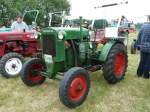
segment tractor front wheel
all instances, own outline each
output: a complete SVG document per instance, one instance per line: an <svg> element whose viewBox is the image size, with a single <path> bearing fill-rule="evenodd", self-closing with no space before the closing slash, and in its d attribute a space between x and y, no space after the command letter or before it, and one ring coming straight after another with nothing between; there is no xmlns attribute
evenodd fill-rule
<svg viewBox="0 0 150 112"><path fill-rule="evenodd" d="M22 68L24 60L23 56L19 55L21 54L15 53L9 53L5 55L1 58L0 63L0 74L6 78L7 78L13 77L19 75L20 72Z"/></svg>
<svg viewBox="0 0 150 112"><path fill-rule="evenodd" d="M31 59L26 62L25 63L21 72L21 78L25 85L26 84L28 86L33 86L42 84L45 80L45 77L40 74L40 72L44 71L46 68L45 64L42 60L37 58L32 58L34 59Z"/></svg>
<svg viewBox="0 0 150 112"><path fill-rule="evenodd" d="M127 52L126 47L122 44L115 44L111 49L107 57L107 59L105 63L104 62L103 71L104 77L109 83L114 84L118 82L124 78L127 67L128 61L127 56Z"/></svg>
<svg viewBox="0 0 150 112"><path fill-rule="evenodd" d="M66 106L70 108L74 108L82 104L85 100L88 94L90 86L90 78L88 73L85 69L78 67L74 67L70 69L69 69L65 74L63 79L60 84L59 93L60 101Z"/></svg>

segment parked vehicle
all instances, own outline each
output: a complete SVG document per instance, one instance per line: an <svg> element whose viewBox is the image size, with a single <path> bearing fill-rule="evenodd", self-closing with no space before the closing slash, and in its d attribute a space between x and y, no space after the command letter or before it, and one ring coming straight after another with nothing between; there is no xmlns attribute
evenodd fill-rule
<svg viewBox="0 0 150 112"><path fill-rule="evenodd" d="M95 39L91 39L93 36L94 31L82 27L83 20L80 17L80 27L75 28L71 27L50 27L44 28L41 34L40 42L42 46L42 58L33 58L26 61L21 72L21 78L24 83L28 86L35 86L44 83L46 78L55 79L59 75L65 75L61 81L59 89L59 97L61 102L66 106L70 108L74 108L82 104L86 99L90 89L91 83L90 78L89 71L93 72L102 69L103 71L105 80L109 83L114 84L120 81L124 78L128 63L127 54L127 35L124 34L120 36L118 35L120 20L118 22L117 27L110 27L105 29L105 34L106 42L95 42L100 40L96 39L98 36L94 36ZM98 46L101 45L101 47Z"/></svg>
<svg viewBox="0 0 150 112"><path fill-rule="evenodd" d="M131 46L130 50L131 54L136 54L137 50L136 41L136 39L134 39L131 44Z"/></svg>
<svg viewBox="0 0 150 112"><path fill-rule="evenodd" d="M31 24L28 20L27 23L29 25L30 29L30 31L21 31L23 32L12 31L11 28L4 28L0 29L0 58L1 56L0 65L0 74L6 78L9 78L15 76L19 74L22 68L24 61L24 57L31 57L35 55L39 52L40 48L40 45L37 39L33 28ZM27 19L31 21L36 23L36 21L39 11L35 10L31 10L33 11L26 11L24 15L24 22Z"/></svg>

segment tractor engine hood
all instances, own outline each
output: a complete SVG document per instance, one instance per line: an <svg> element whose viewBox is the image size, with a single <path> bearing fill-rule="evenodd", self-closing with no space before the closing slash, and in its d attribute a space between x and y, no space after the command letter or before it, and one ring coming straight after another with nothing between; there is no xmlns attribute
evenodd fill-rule
<svg viewBox="0 0 150 112"><path fill-rule="evenodd" d="M80 28L73 28L59 27L46 27L48 28L44 28L42 32L42 34L45 34L43 35L48 34L56 33L58 36L60 32L63 33L64 37L65 40L72 39L81 39L82 38L81 35L84 37L88 37L89 35L89 30L84 28L83 27L81 32Z"/></svg>

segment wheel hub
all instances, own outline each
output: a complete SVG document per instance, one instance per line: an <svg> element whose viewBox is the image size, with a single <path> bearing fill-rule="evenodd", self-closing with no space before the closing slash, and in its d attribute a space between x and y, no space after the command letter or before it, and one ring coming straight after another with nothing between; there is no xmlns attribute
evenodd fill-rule
<svg viewBox="0 0 150 112"><path fill-rule="evenodd" d="M16 66L15 63L14 65L13 63L12 68L14 68L15 70Z"/></svg>
<svg viewBox="0 0 150 112"><path fill-rule="evenodd" d="M38 72L43 70L43 68L42 64L36 64L32 65L32 66L29 71L28 75L28 79L31 80L32 80L32 82L36 83L43 79L43 77L39 74L40 73Z"/></svg>
<svg viewBox="0 0 150 112"><path fill-rule="evenodd" d="M77 89L77 90L82 91L83 88L81 84L79 82Z"/></svg>
<svg viewBox="0 0 150 112"><path fill-rule="evenodd" d="M11 76L18 75L19 74L22 68L22 63L20 59L18 58L12 58L8 60L5 65L5 70L8 74L13 75Z"/></svg>
<svg viewBox="0 0 150 112"><path fill-rule="evenodd" d="M69 96L72 100L77 101L84 95L87 87L87 82L85 78L86 77L80 76L79 76L75 78L72 82L69 88Z"/></svg>

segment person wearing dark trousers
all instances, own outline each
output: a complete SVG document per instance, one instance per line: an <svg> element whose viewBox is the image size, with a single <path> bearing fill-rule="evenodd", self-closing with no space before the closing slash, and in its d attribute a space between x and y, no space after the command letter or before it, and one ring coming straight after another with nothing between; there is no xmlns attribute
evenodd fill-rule
<svg viewBox="0 0 150 112"><path fill-rule="evenodd" d="M149 78L150 74L149 73L150 68L149 70L150 62L150 55L149 57L150 53L146 53L141 51L140 56L140 62L137 70L137 74L139 77L142 76L145 78Z"/></svg>
<svg viewBox="0 0 150 112"><path fill-rule="evenodd" d="M143 76L145 78L149 78L150 76L150 14L148 17L148 22L143 25L139 32L136 44L136 46L140 51L140 60L139 65L137 70L137 74L139 77Z"/></svg>

